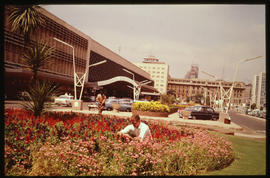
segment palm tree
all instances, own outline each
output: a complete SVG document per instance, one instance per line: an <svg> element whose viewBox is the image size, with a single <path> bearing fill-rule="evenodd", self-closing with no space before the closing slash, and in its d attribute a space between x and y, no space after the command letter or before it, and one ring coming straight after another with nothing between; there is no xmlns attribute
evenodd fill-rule
<svg viewBox="0 0 270 178"><path fill-rule="evenodd" d="M30 43L30 34L35 31L38 27L45 23L45 21L42 17L39 11L40 11L38 6L34 5L21 5L19 6L11 6L11 12L9 15L9 16L8 20L11 25L11 31L15 32L16 31L19 33L24 35L25 42L25 46Z"/></svg>
<svg viewBox="0 0 270 178"><path fill-rule="evenodd" d="M47 47L47 44L43 45L41 41L39 40L38 40L34 42L34 46L27 48L27 49L22 58L23 63L28 67L25 67L32 71L33 74L32 81L37 79L37 73L41 67L45 65L46 63L51 64L52 62L48 59L51 59L53 56L54 47Z"/></svg>
<svg viewBox="0 0 270 178"><path fill-rule="evenodd" d="M51 82L47 81L38 81L38 80L33 83L32 83L28 89L25 93L25 96L22 98L24 102L22 104L23 108L32 112L33 112L35 117L39 117L42 114L47 111L47 109L51 107L49 100L50 101L51 101L53 96L55 96L59 94L59 85L57 85Z"/></svg>

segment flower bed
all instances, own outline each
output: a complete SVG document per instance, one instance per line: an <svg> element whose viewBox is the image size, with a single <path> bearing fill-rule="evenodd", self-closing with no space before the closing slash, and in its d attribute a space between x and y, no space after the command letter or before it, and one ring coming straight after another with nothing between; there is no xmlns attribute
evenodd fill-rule
<svg viewBox="0 0 270 178"><path fill-rule="evenodd" d="M101 117L97 115L85 115L71 112L67 113L49 113L39 118L33 117L31 113L22 110L14 109L6 109L5 112L5 175L48 176L74 176L85 175L89 176L124 175L196 175L203 171L220 169L229 165L234 159L234 155L231 143L221 137L209 134L207 130L197 129L188 129L184 127L174 129L157 122L146 122L149 126L154 140L150 143L141 143L134 141L127 143L118 140L114 133L125 127L128 123L127 119L115 117Z"/></svg>

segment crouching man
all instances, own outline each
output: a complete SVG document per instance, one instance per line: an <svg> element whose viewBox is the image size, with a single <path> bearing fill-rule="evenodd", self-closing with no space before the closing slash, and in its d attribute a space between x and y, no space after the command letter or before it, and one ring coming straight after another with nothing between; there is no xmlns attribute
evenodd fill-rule
<svg viewBox="0 0 270 178"><path fill-rule="evenodd" d="M142 142L143 141L150 141L152 140L152 136L149 128L146 124L140 121L140 119L139 115L135 114L136 115L132 115L131 120L131 124L127 126L123 129L121 131L117 132L117 135L126 140L129 141L133 139L133 140L137 140Z"/></svg>

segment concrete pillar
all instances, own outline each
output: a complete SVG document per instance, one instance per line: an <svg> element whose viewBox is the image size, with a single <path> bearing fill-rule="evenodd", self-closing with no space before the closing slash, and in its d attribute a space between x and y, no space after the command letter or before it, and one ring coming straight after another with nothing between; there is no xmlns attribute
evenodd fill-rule
<svg viewBox="0 0 270 178"><path fill-rule="evenodd" d="M82 110L83 108L83 100L73 100L72 105L72 109L75 110Z"/></svg>

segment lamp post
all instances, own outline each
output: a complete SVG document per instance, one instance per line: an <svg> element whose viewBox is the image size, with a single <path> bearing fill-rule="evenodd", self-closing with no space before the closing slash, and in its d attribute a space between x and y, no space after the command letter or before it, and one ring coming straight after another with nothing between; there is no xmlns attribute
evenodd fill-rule
<svg viewBox="0 0 270 178"><path fill-rule="evenodd" d="M135 81L135 77L134 73L131 72L123 68L124 71L132 75L133 77L133 81Z"/></svg>
<svg viewBox="0 0 270 178"><path fill-rule="evenodd" d="M77 100L77 95L76 86L81 87L81 90L79 100L81 100L82 94L84 87L85 78L89 71L89 69L90 67L99 65L104 63L108 61L106 60L104 60L90 65L86 68L86 72L80 77L77 75L75 67L75 63L74 48L73 46L59 39L54 37L53 39L66 45L72 48L73 50L73 65L74 73L73 71L74 79L74 99Z"/></svg>
<svg viewBox="0 0 270 178"><path fill-rule="evenodd" d="M74 47L71 45L55 37L53 39L68 46L72 48L73 52L73 69L74 83L74 99L77 100L76 87L76 77L77 73L76 75L75 64L75 60L74 51Z"/></svg>
<svg viewBox="0 0 270 178"><path fill-rule="evenodd" d="M235 72L234 74L232 86L231 85L229 97L228 106L226 109L226 113L227 113L230 106L230 102L232 94L232 93L234 86L235 82L238 72L239 64L244 63L242 62L247 62L263 57L261 56L257 56L257 57L245 59L238 61L235 66Z"/></svg>
<svg viewBox="0 0 270 178"><path fill-rule="evenodd" d="M83 76L82 75L83 79L82 87L79 100L81 100L82 93L84 88L84 84L86 75L89 73L89 68L95 66L102 64L107 62L107 60L103 60L103 61L98 62L90 65L88 66L86 71L84 75Z"/></svg>
<svg viewBox="0 0 270 178"><path fill-rule="evenodd" d="M130 71L123 68L122 70L123 70L128 73L132 75L133 77L132 76L134 83L135 81L135 77L134 73L130 72ZM136 90L135 92L136 89L134 85L133 86L133 100L135 100L135 94Z"/></svg>

